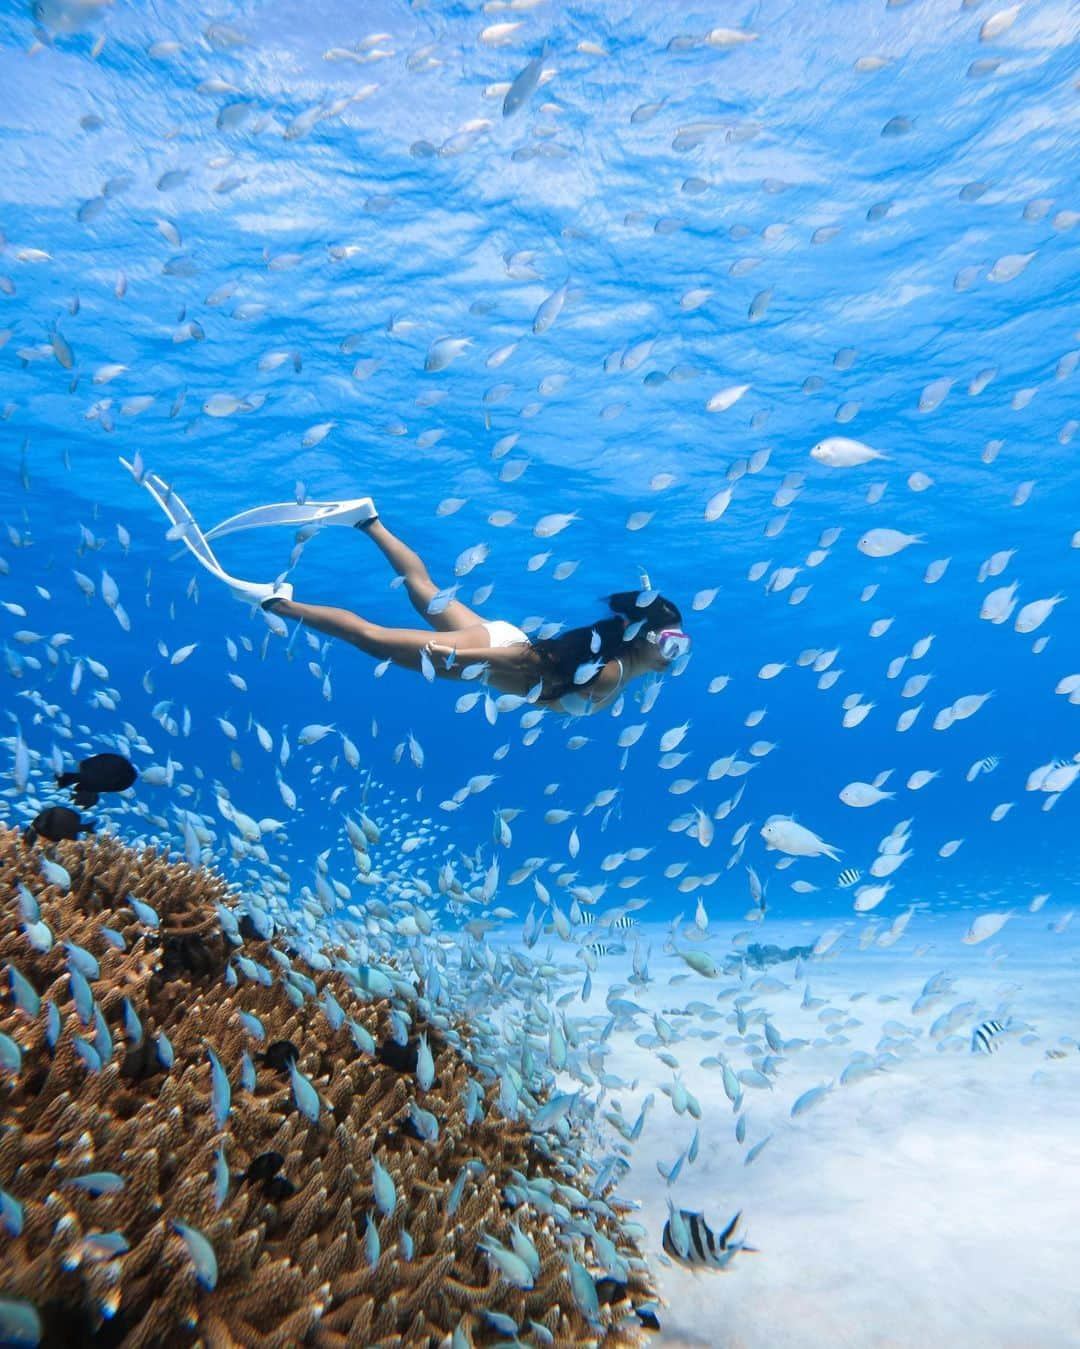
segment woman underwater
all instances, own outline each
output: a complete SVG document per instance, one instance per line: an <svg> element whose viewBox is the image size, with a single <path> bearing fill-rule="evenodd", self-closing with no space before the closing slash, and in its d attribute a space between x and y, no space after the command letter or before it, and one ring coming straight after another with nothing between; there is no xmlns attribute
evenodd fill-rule
<svg viewBox="0 0 1080 1349"><path fill-rule="evenodd" d="M356 646L370 656L424 673L427 678L458 678L480 663L489 686L571 715L586 715L609 706L632 680L650 672L663 672L690 652L691 638L680 630L681 613L672 602L651 590L620 592L606 598L613 615L535 643L521 629L504 620L487 620L455 598L433 606L440 593L420 556L382 524L370 497L344 502L273 505L255 508L225 521L204 535L184 504L160 478L125 464L157 500L173 523L168 537L181 538L200 562L242 600ZM272 524L353 526L371 538L403 581L414 608L441 639L433 638L427 629L385 627L343 608L294 601L291 583L262 584L243 581L224 572L206 540L230 532Z"/></svg>

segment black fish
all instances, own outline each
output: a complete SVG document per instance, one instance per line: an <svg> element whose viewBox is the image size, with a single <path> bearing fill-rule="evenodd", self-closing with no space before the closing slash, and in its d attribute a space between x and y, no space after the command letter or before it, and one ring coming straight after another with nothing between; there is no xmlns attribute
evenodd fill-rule
<svg viewBox="0 0 1080 1349"><path fill-rule="evenodd" d="M283 1175L276 1175L262 1184L262 1190L265 1197L272 1203L280 1203L292 1196L296 1191L296 1185Z"/></svg>
<svg viewBox="0 0 1080 1349"><path fill-rule="evenodd" d="M209 947L201 936L195 934L166 936L162 947L161 972L165 979L171 980L179 977L185 972L202 977L208 977L218 972L219 959Z"/></svg>
<svg viewBox="0 0 1080 1349"><path fill-rule="evenodd" d="M623 1282L612 1277L605 1276L594 1281L599 1302L604 1305L612 1305L621 1301L627 1296L627 1285Z"/></svg>
<svg viewBox="0 0 1080 1349"><path fill-rule="evenodd" d="M278 1173L285 1160L284 1155L274 1150L258 1155L252 1162L242 1177L242 1181L261 1184L263 1195L272 1203L280 1203L296 1192L296 1186L286 1177Z"/></svg>
<svg viewBox="0 0 1080 1349"><path fill-rule="evenodd" d="M64 806L52 806L39 813L27 828L24 837L30 842L37 836L52 842L63 840L76 840L80 832L95 832L96 822L84 822L76 811Z"/></svg>
<svg viewBox="0 0 1080 1349"><path fill-rule="evenodd" d="M154 1076L165 1071L159 1057L154 1037L145 1034L141 1044L129 1047L123 1059L120 1071L122 1077L135 1081L140 1081L148 1077Z"/></svg>
<svg viewBox="0 0 1080 1349"><path fill-rule="evenodd" d="M740 1241L729 1244L741 1215L741 1210L720 1233L714 1233L709 1227L701 1213L684 1210L679 1211L689 1233L689 1248L684 1255L676 1247L671 1234L670 1218L664 1225L662 1237L663 1250L676 1261L692 1268L724 1268L737 1250L750 1251L754 1250Z"/></svg>
<svg viewBox="0 0 1080 1349"><path fill-rule="evenodd" d="M280 1072L287 1073L291 1064L297 1062L299 1055L299 1049L289 1040L279 1040L270 1044L265 1052L260 1056L265 1066Z"/></svg>
<svg viewBox="0 0 1080 1349"><path fill-rule="evenodd" d="M412 1039L404 1047L389 1037L377 1047L376 1058L385 1065L402 1074L416 1074L418 1051L418 1040Z"/></svg>
<svg viewBox="0 0 1080 1349"><path fill-rule="evenodd" d="M284 1164L285 1160L284 1155L276 1151L269 1151L261 1154L252 1160L242 1179L249 1182L259 1182L271 1180Z"/></svg>
<svg viewBox="0 0 1080 1349"><path fill-rule="evenodd" d="M260 932L249 914L245 913L240 916L238 925L241 936L245 940L258 941L268 939ZM269 936L273 936L273 928L271 923ZM289 954L296 955L295 951Z"/></svg>
<svg viewBox="0 0 1080 1349"><path fill-rule="evenodd" d="M101 753L81 761L76 771L57 775L57 787L75 786L74 799L76 806L95 806L100 792L118 792L129 788L137 779L137 771L131 762L123 756L113 753Z"/></svg>

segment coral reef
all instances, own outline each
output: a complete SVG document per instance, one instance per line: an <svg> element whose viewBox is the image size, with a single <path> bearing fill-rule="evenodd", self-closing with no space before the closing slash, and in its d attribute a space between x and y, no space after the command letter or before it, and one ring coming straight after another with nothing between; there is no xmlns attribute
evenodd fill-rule
<svg viewBox="0 0 1080 1349"><path fill-rule="evenodd" d="M525 1344L639 1345L655 1299L645 1264L621 1220L626 1210L614 1198L586 1200L589 1176L568 1177L567 1157L497 1111L495 1084L482 1082L481 1109L469 1110L470 1065L435 1027L426 1028L437 1074L428 1091L419 1091L407 1056L376 1052L390 1041L390 1000L369 995L345 968L313 969L291 952L284 932L272 943L234 925L226 883L148 848L139 854L111 837L42 845L0 828L0 1152L1 1300L34 1305L43 1344L141 1346L427 1346L493 1343L507 1336L498 1314L513 1319ZM523 1233L539 1259L535 1276L512 1279L477 1242L515 1246ZM628 1267L625 1282L607 1277L580 1228L589 1223L613 1244ZM506 1202L512 1174L518 1184L536 1181L558 1200L545 1214ZM598 1302L583 1308L579 1275L589 1266ZM416 1107L436 1118L437 1138L416 1127ZM568 1233L558 1208L587 1220ZM426 1030L415 1009L409 1033Z"/></svg>

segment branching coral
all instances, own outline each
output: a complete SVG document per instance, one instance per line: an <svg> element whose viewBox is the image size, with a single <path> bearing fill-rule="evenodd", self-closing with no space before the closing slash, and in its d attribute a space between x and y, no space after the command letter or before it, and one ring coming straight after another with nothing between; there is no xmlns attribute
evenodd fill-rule
<svg viewBox="0 0 1080 1349"><path fill-rule="evenodd" d="M644 1264L619 1220L614 1199L583 1216L617 1245L631 1272L625 1284L607 1278L599 1311L580 1310L566 1269L567 1236L554 1216L520 1205L512 1216L536 1248L540 1268L530 1288L515 1286L478 1249L481 1236L510 1241L509 1177L567 1182L524 1124L502 1118L490 1083L479 1118L468 1124L464 1092L471 1068L434 1026L426 1030L438 1066L436 1082L421 1094L412 1074L357 1047L390 1038L389 1002L360 994L343 969L311 970L287 948L250 936L238 947L222 927L218 908L231 900L221 879L146 849L140 855L110 837L45 846L0 829L0 1030L17 1049L19 1067L0 1070L0 1185L7 1195L0 1297L36 1307L44 1343L137 1346L441 1345L454 1330L478 1346L502 1337L484 1313L503 1313L534 1343L632 1345L642 1342L636 1310L655 1300ZM372 1179L375 1155L393 1178L394 1204L380 1206ZM439 1121L438 1138L424 1140L409 1119L413 1101ZM70 875L70 889L44 880L45 855ZM589 1262L587 1224L573 1238L580 1261Z"/></svg>

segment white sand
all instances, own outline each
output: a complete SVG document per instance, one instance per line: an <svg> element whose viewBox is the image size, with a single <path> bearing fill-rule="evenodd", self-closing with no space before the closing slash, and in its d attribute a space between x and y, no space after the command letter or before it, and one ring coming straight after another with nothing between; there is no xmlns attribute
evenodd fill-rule
<svg viewBox="0 0 1080 1349"><path fill-rule="evenodd" d="M723 1051L737 1070L750 1063L725 1019L711 1025L722 1033L714 1040L684 1039L670 1046L702 1108L700 1158L685 1167L671 1192L678 1207L703 1210L715 1229L742 1208L745 1236L761 1253L738 1255L729 1271L697 1273L657 1261L668 1192L654 1161L670 1165L693 1135L694 1120L676 1117L660 1088L673 1074L629 1034L614 1035L606 1070L640 1082L637 1091L616 1093L632 1121L647 1090L657 1097L620 1193L640 1199L665 1308L657 1344L805 1348L816 1346L1055 1349L1080 1343L1080 1054L1070 1045L1065 1060L1045 1058L1060 1035L1080 1035L1080 971L1074 934L1051 935L1029 922L1025 939L969 948L957 941L968 923L958 915L949 920L920 918L898 948L860 952L853 943L807 970L813 993L861 1019L847 1046L807 1047L786 1059L773 1091L744 1089L749 1126L745 1148L734 1139L734 1117L717 1068L699 1068L700 1059ZM931 1021L957 1003L975 997L984 1016L999 1007L1000 992L1015 982L1011 1012L1038 1028L1038 1044L1007 1043L993 1056L937 1051L928 1034ZM896 1068L834 1091L807 1114L791 1120L790 1105L807 1088L836 1078L855 1049L874 1051L883 1021L922 1027L918 1053ZM687 967L668 955L650 962L654 983L622 994L654 1011L713 999L733 979L667 981ZM794 982L792 963L766 971L793 987L757 997L784 1038L823 1036L817 1012L798 1009L806 981ZM942 968L956 979L955 991L918 1016L910 1010L927 977ZM803 945L824 927L767 926L760 940ZM771 1131L775 1138L748 1169L742 1161L746 1148ZM590 1010L598 1010L607 988L595 977ZM935 949L917 958L912 948L930 939ZM729 948L726 941L708 942L714 956ZM869 995L851 1004L850 994L864 988ZM900 994L899 1002L878 1002L885 993ZM663 938L651 932L655 955ZM994 951L1008 952L995 968Z"/></svg>

